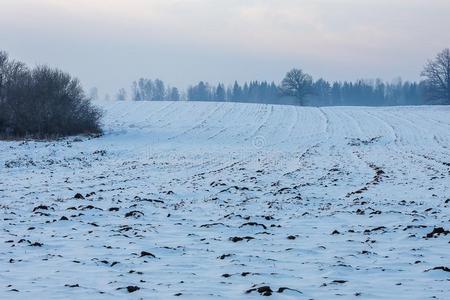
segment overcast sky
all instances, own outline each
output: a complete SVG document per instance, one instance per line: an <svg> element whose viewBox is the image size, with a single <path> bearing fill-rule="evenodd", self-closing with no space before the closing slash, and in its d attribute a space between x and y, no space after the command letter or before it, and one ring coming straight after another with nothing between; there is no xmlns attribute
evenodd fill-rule
<svg viewBox="0 0 450 300"><path fill-rule="evenodd" d="M97 86L101 93L114 93L121 87L129 88L132 81L140 77L160 78L170 84L184 88L189 84L203 79L213 83L252 80L280 80L288 69L299 66L316 78L321 77L331 80L350 80L380 77L389 81L399 76L416 81L424 63L442 49L450 46L450 0L444 0L0 0L0 49L6 50L13 57L33 65L46 63L63 69L80 78L86 88Z"/></svg>

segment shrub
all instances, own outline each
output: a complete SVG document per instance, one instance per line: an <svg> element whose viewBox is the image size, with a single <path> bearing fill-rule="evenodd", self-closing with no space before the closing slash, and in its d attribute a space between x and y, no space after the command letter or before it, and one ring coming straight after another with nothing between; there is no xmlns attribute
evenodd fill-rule
<svg viewBox="0 0 450 300"><path fill-rule="evenodd" d="M97 133L101 132L100 122L102 114L100 110L92 105L91 101L86 97L79 81L68 74L56 69L45 66L40 66L30 70L24 63L9 60L5 52L0 52L0 136L4 138L30 137L37 138L59 137L71 135Z"/></svg>

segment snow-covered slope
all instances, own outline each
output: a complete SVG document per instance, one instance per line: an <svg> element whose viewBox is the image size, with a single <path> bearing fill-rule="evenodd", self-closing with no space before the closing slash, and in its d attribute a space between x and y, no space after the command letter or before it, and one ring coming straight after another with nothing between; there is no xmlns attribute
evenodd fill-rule
<svg viewBox="0 0 450 300"><path fill-rule="evenodd" d="M56 142L0 142L0 299L140 299L167 299L179 297L187 299L217 299L258 298L265 294L281 299L425 299L429 298L448 299L450 291L450 233L450 160L450 107L336 108L307 108L250 104L165 102L103 103L106 112L105 123L106 134L98 139L74 138Z"/></svg>

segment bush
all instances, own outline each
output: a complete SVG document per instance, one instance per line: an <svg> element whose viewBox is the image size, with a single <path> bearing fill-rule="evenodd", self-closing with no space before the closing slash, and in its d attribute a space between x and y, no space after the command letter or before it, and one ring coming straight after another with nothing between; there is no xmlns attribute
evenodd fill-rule
<svg viewBox="0 0 450 300"><path fill-rule="evenodd" d="M6 53L0 51L0 136L4 138L30 137L39 138L59 137L80 134L101 133L100 121L102 114L100 110L92 105L90 100L86 97L79 81L68 74L61 71L44 66L40 66L30 70L27 66L20 62L9 60Z"/></svg>

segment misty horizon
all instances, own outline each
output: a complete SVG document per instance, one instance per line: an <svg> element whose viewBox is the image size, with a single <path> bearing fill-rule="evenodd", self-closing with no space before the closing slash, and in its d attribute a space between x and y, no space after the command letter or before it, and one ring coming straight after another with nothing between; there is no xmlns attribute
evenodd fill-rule
<svg viewBox="0 0 450 300"><path fill-rule="evenodd" d="M46 64L66 70L80 79L85 89L97 87L102 95L106 93L113 94L120 88L129 89L132 82L140 78L158 78L183 90L201 80L216 84L262 80L280 82L287 71L294 67L300 67L316 78L337 81L380 78L389 82L399 77L405 80L418 81L425 62L441 49L448 46L449 34L443 28L450 27L450 3L446 1L367 1L304 1L300 4L296 1L213 1L127 1L68 1L35 1L25 0L13 1L1 0L0 33L1 47L15 58L31 65Z"/></svg>

